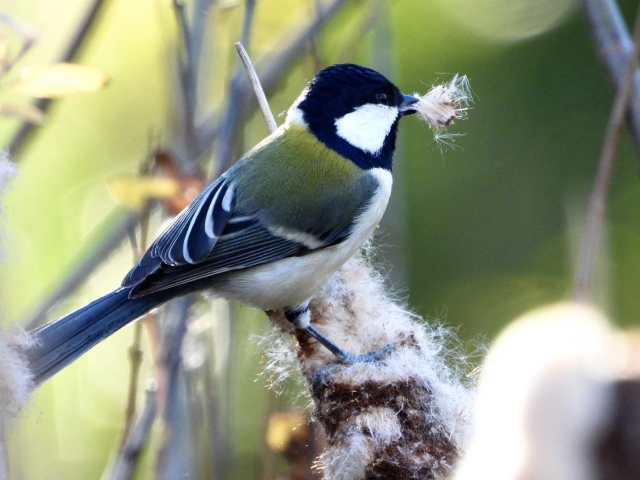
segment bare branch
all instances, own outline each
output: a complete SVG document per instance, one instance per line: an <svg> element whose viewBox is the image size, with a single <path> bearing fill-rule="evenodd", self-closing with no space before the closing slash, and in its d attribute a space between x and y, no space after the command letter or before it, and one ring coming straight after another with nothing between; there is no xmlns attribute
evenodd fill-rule
<svg viewBox="0 0 640 480"><path fill-rule="evenodd" d="M255 69L246 51L241 42L236 42L235 46L246 70L258 102L260 109L270 133L274 133L277 128L277 124L269 105L265 94Z"/></svg>
<svg viewBox="0 0 640 480"><path fill-rule="evenodd" d="M256 0L246 0L245 5L245 11L243 24L241 36L241 42L243 45L247 45L247 48L250 48L250 42L253 23L254 17L255 16ZM237 43L236 46L237 49Z"/></svg>
<svg viewBox="0 0 640 480"><path fill-rule="evenodd" d="M585 19L598 53L618 91L620 90L625 77L626 68L629 59L633 54L634 46L623 18L615 0L580 0ZM640 94L640 73L636 71L633 77L633 93L627 114L627 121L630 135L637 152L640 156Z"/></svg>
<svg viewBox="0 0 640 480"><path fill-rule="evenodd" d="M162 443L155 468L156 478L171 480L184 476L188 477L193 476L194 465L190 458L188 422L185 421L186 412L179 380L182 372L181 363L182 359L181 350L183 340L187 330L186 326L190 310L196 299L195 294L175 299L167 305L165 322L166 328L163 337L164 355L160 366L165 383L164 391L159 390L159 394L164 395L163 399L158 401L165 405L161 412L163 423Z"/></svg>
<svg viewBox="0 0 640 480"><path fill-rule="evenodd" d="M76 58L94 26L102 8L107 2L104 0L93 0L79 26L77 30L59 60L61 62L71 62ZM35 125L28 122L23 122L7 147L14 159L20 158L14 154L21 149L31 133ZM44 112L48 109L53 100L51 99L38 99L33 104L36 108Z"/></svg>
<svg viewBox="0 0 640 480"><path fill-rule="evenodd" d="M633 53L628 57L625 67L624 75L620 81L608 122L596 177L590 200L574 284L574 296L576 300L587 301L591 296L591 290L594 278L595 265L597 257L605 211L608 191L618 148L621 130L625 115L630 107L629 102L633 88L633 83L636 76L638 56L638 47L640 43L640 9L639 7L634 28L634 40L635 48L631 48Z"/></svg>
<svg viewBox="0 0 640 480"><path fill-rule="evenodd" d="M132 479L136 469L140 455L149 437L156 415L155 388L148 388L146 391L145 405L135 425L131 428L119 455L112 469L109 480L128 480Z"/></svg>
<svg viewBox="0 0 640 480"><path fill-rule="evenodd" d="M130 367L128 392L127 393L127 401L125 409L125 415L123 433L122 439L123 443L123 448L132 426L136 408L137 395L140 369L143 359L143 352L141 346L143 321L139 321L134 324L134 338L131 345L128 350Z"/></svg>
<svg viewBox="0 0 640 480"><path fill-rule="evenodd" d="M196 120L199 95L202 54L203 45L207 37L206 30L213 2L212 0L199 0L194 2L192 20L190 24L187 14L186 8L182 0L174 0L173 5L181 35L183 50L180 52L184 55L178 59L179 64L180 84L182 93L183 121L183 146L187 153L185 161L191 164L186 167L192 171L199 156L199 148L196 138Z"/></svg>

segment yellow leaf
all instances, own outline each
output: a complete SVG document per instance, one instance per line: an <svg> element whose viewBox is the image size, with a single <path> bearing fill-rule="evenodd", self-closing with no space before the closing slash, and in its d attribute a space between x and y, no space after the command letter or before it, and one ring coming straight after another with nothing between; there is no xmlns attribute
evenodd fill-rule
<svg viewBox="0 0 640 480"><path fill-rule="evenodd" d="M124 175L111 179L108 185L111 194L116 200L126 206L135 210L142 210L148 201L152 199L161 199L171 197L179 193L180 189L178 182L170 178L154 177L148 177L133 175Z"/></svg>
<svg viewBox="0 0 640 480"><path fill-rule="evenodd" d="M32 105L28 104L0 104L0 115L8 117L17 117L24 121L35 124L42 124L45 118L44 112Z"/></svg>
<svg viewBox="0 0 640 480"><path fill-rule="evenodd" d="M101 71L94 68L68 63L60 63L47 66L34 66L26 67L13 87L15 91L24 95L41 98L56 98L98 91L108 83L108 77Z"/></svg>

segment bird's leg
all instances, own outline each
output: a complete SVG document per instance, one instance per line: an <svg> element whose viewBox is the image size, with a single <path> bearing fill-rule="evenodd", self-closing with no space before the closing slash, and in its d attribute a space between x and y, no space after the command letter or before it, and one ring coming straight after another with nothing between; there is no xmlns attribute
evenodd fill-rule
<svg viewBox="0 0 640 480"><path fill-rule="evenodd" d="M341 348L325 336L310 324L310 316L308 303L295 307L284 309L284 314L288 321L292 323L295 327L300 328L335 355L339 362L346 364L352 364L360 362L368 362L377 361L388 352L393 350L394 346L390 344L375 352L371 352L361 355L355 355Z"/></svg>

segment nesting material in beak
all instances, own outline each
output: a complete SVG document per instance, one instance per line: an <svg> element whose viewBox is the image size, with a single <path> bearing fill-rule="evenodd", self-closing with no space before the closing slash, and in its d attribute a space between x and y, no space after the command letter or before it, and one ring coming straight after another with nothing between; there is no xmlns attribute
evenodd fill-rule
<svg viewBox="0 0 640 480"><path fill-rule="evenodd" d="M416 115L427 123L434 131L435 138L439 145L451 145L452 139L461 134L445 134L444 130L456 120L462 120L466 118L469 104L473 102L473 98L467 75L460 76L456 75L449 82L432 87L424 96L414 93L420 100L411 106L416 110Z"/></svg>

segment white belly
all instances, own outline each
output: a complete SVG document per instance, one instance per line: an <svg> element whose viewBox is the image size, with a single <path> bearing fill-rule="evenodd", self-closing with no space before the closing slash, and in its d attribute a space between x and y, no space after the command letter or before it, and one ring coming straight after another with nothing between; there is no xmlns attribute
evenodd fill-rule
<svg viewBox="0 0 640 480"><path fill-rule="evenodd" d="M303 256L286 258L278 261L225 275L221 282L216 284L214 294L225 298L254 306L261 309L275 309L296 306L309 300L322 286L348 259L352 257L370 236L380 221L388 203L391 191L392 179L390 172L377 168L370 171L378 179L379 187L369 206L356 221L349 238L337 245Z"/></svg>

